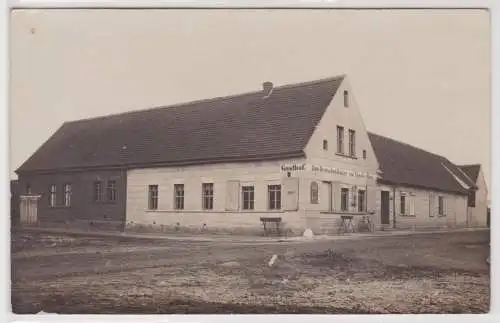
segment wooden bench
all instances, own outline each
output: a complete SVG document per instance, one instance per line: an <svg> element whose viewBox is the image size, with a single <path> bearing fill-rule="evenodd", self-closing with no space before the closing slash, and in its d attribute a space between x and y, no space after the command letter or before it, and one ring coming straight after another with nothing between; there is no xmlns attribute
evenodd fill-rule
<svg viewBox="0 0 500 323"><path fill-rule="evenodd" d="M264 231L264 235L268 235L273 232L277 234L277 235L281 235L281 230L280 225L282 221L282 217L261 217L260 220L262 222Z"/></svg>

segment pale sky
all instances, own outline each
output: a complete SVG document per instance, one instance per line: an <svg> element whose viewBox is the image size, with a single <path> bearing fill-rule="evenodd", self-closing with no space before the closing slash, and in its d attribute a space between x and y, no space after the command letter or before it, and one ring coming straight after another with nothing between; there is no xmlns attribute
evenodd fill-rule
<svg viewBox="0 0 500 323"><path fill-rule="evenodd" d="M306 81L347 73L368 130L405 142L444 156L456 163L481 163L485 168L488 186L490 182L490 29L489 12L480 10L118 10L76 10L14 10L11 17L11 60L10 135L11 177L15 178L14 170L23 162L66 121L163 105L259 90L263 81L271 81L277 85Z"/></svg>

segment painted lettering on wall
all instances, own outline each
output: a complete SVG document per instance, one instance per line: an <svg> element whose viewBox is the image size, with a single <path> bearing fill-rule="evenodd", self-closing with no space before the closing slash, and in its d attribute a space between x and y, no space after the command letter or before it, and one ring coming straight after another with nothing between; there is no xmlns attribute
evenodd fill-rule
<svg viewBox="0 0 500 323"><path fill-rule="evenodd" d="M285 165L281 165L281 170L286 172L303 171L307 171L320 172L332 174L336 175L358 177L369 178L373 179L378 176L370 174L367 172L362 172L349 170L323 166L321 165L295 164L287 164Z"/></svg>
<svg viewBox="0 0 500 323"><path fill-rule="evenodd" d="M281 170L284 171L302 171L306 170L306 164L290 164L288 165L281 165Z"/></svg>

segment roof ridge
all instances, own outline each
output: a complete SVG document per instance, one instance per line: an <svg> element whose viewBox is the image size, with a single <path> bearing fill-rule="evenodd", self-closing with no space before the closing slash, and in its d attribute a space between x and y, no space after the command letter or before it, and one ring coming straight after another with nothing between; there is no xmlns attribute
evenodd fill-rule
<svg viewBox="0 0 500 323"><path fill-rule="evenodd" d="M210 98L200 99L183 102L175 103L170 105L156 106L143 109L139 109L97 116L73 120L71 121L66 121L63 123L73 124L75 123L121 116L137 113L145 112L164 109L177 108L188 106L193 104L208 103L219 100L228 99L232 99L255 94L263 92L261 90L252 91L229 95L223 95ZM345 78L346 74L341 74L336 76L323 78L310 81L306 81L297 83L293 83L276 86L272 89L276 90L303 86L326 82L330 81L339 80Z"/></svg>
<svg viewBox="0 0 500 323"><path fill-rule="evenodd" d="M476 163L474 164L468 164L456 165L459 167L480 167L481 165L480 163Z"/></svg>

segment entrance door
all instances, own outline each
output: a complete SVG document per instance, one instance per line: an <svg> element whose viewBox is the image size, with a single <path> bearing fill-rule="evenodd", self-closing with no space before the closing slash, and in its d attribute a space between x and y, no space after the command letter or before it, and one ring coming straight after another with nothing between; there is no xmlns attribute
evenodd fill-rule
<svg viewBox="0 0 500 323"><path fill-rule="evenodd" d="M327 181L323 181L323 184L326 186L327 190L327 195L328 193L327 200L328 204L327 205L327 212L332 212L333 210L333 191L332 182Z"/></svg>
<svg viewBox="0 0 500 323"><path fill-rule="evenodd" d="M389 192L387 191L381 191L381 224L390 224L389 209Z"/></svg>

